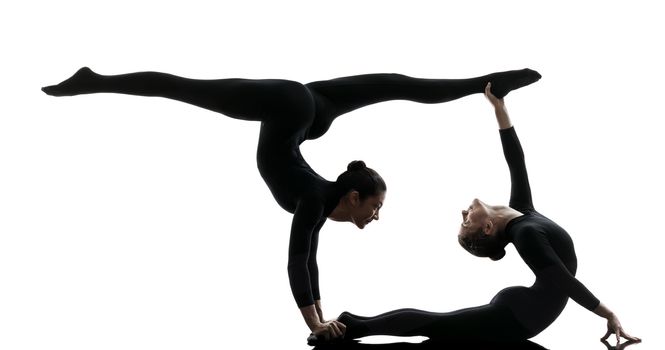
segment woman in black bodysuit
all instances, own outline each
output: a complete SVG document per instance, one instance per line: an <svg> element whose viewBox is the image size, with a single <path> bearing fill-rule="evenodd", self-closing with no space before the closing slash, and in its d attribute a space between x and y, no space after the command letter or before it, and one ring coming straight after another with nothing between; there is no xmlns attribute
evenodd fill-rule
<svg viewBox="0 0 665 350"><path fill-rule="evenodd" d="M361 229L373 220L378 220L387 187L380 176L361 161L350 162L346 172L342 173L335 182L328 181L316 173L302 157L299 146L304 141L318 138L326 132L336 117L367 105L390 100L407 100L423 103L442 103L475 93L481 93L487 81L494 84L493 93L504 97L509 91L536 82L541 77L538 73L529 69L496 73L471 79L419 79L397 74L369 74L314 82L304 85L293 81L272 79L266 80L233 79L203 80L189 79L158 72L143 72L109 76L100 75L85 67L61 83L43 88L44 93L55 96L66 96L95 93L118 93L145 96L156 96L177 100L211 110L238 119L261 122L257 154L258 169L279 205L294 215L290 235L288 271L292 292L306 322L313 333L326 339L342 337L345 325L337 320L325 321L321 311L316 255L319 231L327 219L351 222Z"/></svg>
<svg viewBox="0 0 665 350"><path fill-rule="evenodd" d="M462 211L463 220L458 237L459 243L473 255L499 260L505 255L505 246L511 242L525 262L537 277L532 287L511 287L503 289L486 305L445 313L435 313L412 309L397 310L373 317L362 317L345 312L337 319L347 326L345 338L350 339L371 335L424 336L450 341L516 341L528 339L540 333L555 320L564 308L569 298L607 320L608 331L602 339L606 339L611 333L615 333L618 343L620 335L632 342L640 340L627 334L622 328L618 318L575 278L577 262L572 240L566 231L534 209L521 145L509 119L503 100L493 95L488 84L485 93L495 109L504 154L510 171L511 183L511 195L509 206L490 206L474 198L468 209Z"/></svg>

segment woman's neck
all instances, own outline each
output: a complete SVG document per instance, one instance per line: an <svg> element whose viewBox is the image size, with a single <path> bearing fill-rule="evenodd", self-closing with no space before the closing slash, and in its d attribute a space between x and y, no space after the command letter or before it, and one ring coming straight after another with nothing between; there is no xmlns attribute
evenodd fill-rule
<svg viewBox="0 0 665 350"><path fill-rule="evenodd" d="M347 191L345 191L335 182L331 182L328 191L328 205L335 205L331 212L326 217L334 221L350 221L350 214L349 210L348 205L345 204L345 200L344 196Z"/></svg>
<svg viewBox="0 0 665 350"><path fill-rule="evenodd" d="M491 216L492 220L499 231L503 232L510 221L517 217L524 215L524 214L508 206L492 206L491 209Z"/></svg>
<svg viewBox="0 0 665 350"><path fill-rule="evenodd" d="M328 218L334 221L341 221L339 222L349 221L350 215L349 211L347 206L343 204L343 199L344 198L340 199L338 204L328 216Z"/></svg>

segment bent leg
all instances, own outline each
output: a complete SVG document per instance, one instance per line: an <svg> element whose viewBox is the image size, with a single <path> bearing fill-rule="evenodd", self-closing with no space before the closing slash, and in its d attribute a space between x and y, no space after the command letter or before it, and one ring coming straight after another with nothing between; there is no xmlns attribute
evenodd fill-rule
<svg viewBox="0 0 665 350"><path fill-rule="evenodd" d="M393 311L373 317L359 317L346 312L341 314L338 320L346 325L346 338L350 339L373 335L412 336L426 336L430 338L440 338L451 341L515 341L524 340L529 337L528 333L515 318L507 307L499 305L490 304L482 306L464 309L447 313L437 313L413 309L402 309Z"/></svg>
<svg viewBox="0 0 665 350"><path fill-rule="evenodd" d="M180 101L217 112L237 119L263 121L269 118L275 118L282 114L313 114L313 104L311 96L302 84L286 80L268 79L264 80L234 79L201 80L185 78L160 72L141 72L108 76L98 74L84 66L70 78L57 85L49 86L42 89L47 94L57 96L67 96L96 93L116 93L143 96L157 96Z"/></svg>

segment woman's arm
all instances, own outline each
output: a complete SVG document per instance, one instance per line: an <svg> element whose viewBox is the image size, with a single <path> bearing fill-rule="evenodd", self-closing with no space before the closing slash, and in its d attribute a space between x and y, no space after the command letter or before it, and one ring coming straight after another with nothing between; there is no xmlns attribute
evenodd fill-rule
<svg viewBox="0 0 665 350"><path fill-rule="evenodd" d="M496 97L491 93L491 83L488 83L485 88L485 94L489 101L494 107L495 111L495 115L500 129L507 129L513 126L506 110L504 100Z"/></svg>
<svg viewBox="0 0 665 350"><path fill-rule="evenodd" d="M511 193L509 205L513 208L522 211L529 211L534 209L532 200L531 191L526 168L524 154L521 145L506 109L503 99L496 98L490 91L491 83L487 83L485 90L485 94L487 98L494 107L496 119L500 129L499 131L504 155L510 172L511 188Z"/></svg>
<svg viewBox="0 0 665 350"><path fill-rule="evenodd" d="M312 291L312 296L314 300L314 303L320 322L325 322L323 316L320 300L319 275L317 259L318 243L319 232L325 222L325 218L318 223L312 232L309 252L309 256L307 266L310 279L310 284Z"/></svg>
<svg viewBox="0 0 665 350"><path fill-rule="evenodd" d="M337 321L323 322L315 304L315 296L318 300L318 282L316 286L316 296L309 270L309 265L317 260L310 254L316 254L316 249L311 247L316 247L318 232L323 223L323 204L316 200L301 200L298 204L293 217L289 246L288 273L292 292L304 319L307 325L313 333L326 339L340 337L344 335L345 326Z"/></svg>
<svg viewBox="0 0 665 350"><path fill-rule="evenodd" d="M616 315L602 303L574 276L570 273L556 253L543 233L532 230L515 232L513 243L519 254L532 269L538 278L547 281L549 285L554 286L582 306L607 320L608 331L601 340L606 339L612 333L616 334L617 342L623 337L631 341L638 342L642 340L625 333Z"/></svg>
<svg viewBox="0 0 665 350"><path fill-rule="evenodd" d="M319 285L319 279L317 258L318 240L320 230L325 222L325 220L321 220L319 224L314 228L311 239L308 263L307 263L310 279L310 283L312 291L312 295L314 300L314 305L320 321L322 323L326 322L323 315Z"/></svg>
<svg viewBox="0 0 665 350"><path fill-rule="evenodd" d="M532 270L540 280L547 281L548 285L558 289L577 303L592 312L600 302L576 277L571 274L552 246L544 231L535 226L513 231L513 244L520 255L525 262Z"/></svg>

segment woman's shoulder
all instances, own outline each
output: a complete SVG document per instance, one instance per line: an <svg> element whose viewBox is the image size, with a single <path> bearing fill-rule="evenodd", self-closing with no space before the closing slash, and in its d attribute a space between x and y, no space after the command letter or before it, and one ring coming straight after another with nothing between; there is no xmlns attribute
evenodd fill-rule
<svg viewBox="0 0 665 350"><path fill-rule="evenodd" d="M311 213L318 213L322 214L325 208L325 198L319 194L313 193L307 193L300 196L297 200L296 208L296 212Z"/></svg>

